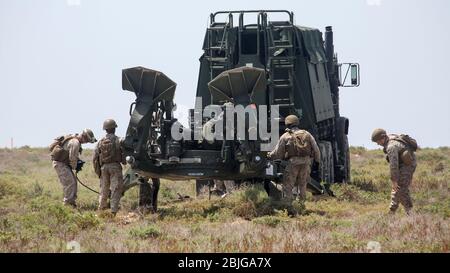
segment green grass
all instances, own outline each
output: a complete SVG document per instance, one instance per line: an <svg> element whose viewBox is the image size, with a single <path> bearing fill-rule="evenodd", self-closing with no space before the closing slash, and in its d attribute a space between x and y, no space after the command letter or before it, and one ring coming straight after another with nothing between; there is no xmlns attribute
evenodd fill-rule
<svg viewBox="0 0 450 273"><path fill-rule="evenodd" d="M402 209L394 216L387 215L391 188L388 169L382 151L351 147L352 183L344 185L335 184L331 187L337 197L308 195L305 203L288 204L268 198L261 185L245 186L222 199L214 196L209 201L206 196L195 198L194 181L162 181L159 199L159 211L155 214L142 214L137 210L138 198L137 188L130 189L121 200L121 209L115 218L106 212L96 212L98 196L79 186L78 199L79 209L74 209L62 205L62 190L45 149L24 147L12 150L0 149L0 252L68 252L67 243L74 240L80 243L82 252L368 252L367 243L371 241L380 242L382 252L448 252L450 240L449 222L450 210L449 186L450 174L450 149L445 147L436 149L422 149L417 153L418 165L411 188L415 212L413 216L407 217ZM82 156L87 162L79 177L91 187L98 190L99 182L93 171L91 161L92 151L85 150ZM191 196L183 201L178 200L178 194Z"/></svg>

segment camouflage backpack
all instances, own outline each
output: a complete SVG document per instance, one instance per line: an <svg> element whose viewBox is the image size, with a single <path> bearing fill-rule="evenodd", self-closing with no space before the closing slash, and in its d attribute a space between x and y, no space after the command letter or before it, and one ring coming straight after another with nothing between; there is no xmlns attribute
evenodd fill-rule
<svg viewBox="0 0 450 273"><path fill-rule="evenodd" d="M409 165L413 164L414 158L414 152L416 152L418 148L418 145L416 140L408 135L402 134L398 135L391 135L392 139L401 143L405 145L407 147L406 148L399 151L399 157L402 163L409 166ZM389 163L389 160L387 156L386 159Z"/></svg>
<svg viewBox="0 0 450 273"><path fill-rule="evenodd" d="M294 154L290 156L297 156L302 157L311 156L312 146L311 147L311 142L309 141L307 132L303 130L298 130L294 132L291 132L292 146L292 150L294 151L290 152Z"/></svg>
<svg viewBox="0 0 450 273"><path fill-rule="evenodd" d="M75 135L68 135L64 136L60 136L54 139L54 141L50 144L49 148L51 159L55 161L63 162L68 163L69 159L69 151L65 150L63 147L65 143L72 139L76 137Z"/></svg>
<svg viewBox="0 0 450 273"><path fill-rule="evenodd" d="M122 162L121 161L120 139L117 137L113 137L115 138L103 138L100 142L98 148L99 148L100 164L102 165L106 163Z"/></svg>
<svg viewBox="0 0 450 273"><path fill-rule="evenodd" d="M408 147L412 152L416 152L418 148L418 145L416 140L408 135L402 134L401 134L394 137L394 140L396 140L402 143Z"/></svg>

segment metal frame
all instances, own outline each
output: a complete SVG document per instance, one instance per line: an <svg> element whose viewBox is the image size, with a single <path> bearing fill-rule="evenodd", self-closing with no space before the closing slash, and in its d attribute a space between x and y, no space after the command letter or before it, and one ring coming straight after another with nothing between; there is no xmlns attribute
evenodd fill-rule
<svg viewBox="0 0 450 273"><path fill-rule="evenodd" d="M338 63L339 86L344 87L359 87L360 85L360 67L359 63L340 63L339 65ZM357 76L358 84L356 85L351 85L353 84L348 85L344 85L347 78L349 72L352 66L352 65L356 65L357 69ZM345 73L344 79L342 81L342 65L348 65L348 67Z"/></svg>

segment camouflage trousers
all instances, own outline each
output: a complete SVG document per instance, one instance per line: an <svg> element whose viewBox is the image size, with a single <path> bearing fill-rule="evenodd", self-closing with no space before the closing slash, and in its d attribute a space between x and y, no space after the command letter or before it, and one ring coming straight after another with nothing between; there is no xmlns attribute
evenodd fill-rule
<svg viewBox="0 0 450 273"><path fill-rule="evenodd" d="M415 164L410 166L404 166L400 167L400 172L398 184L397 188L393 188L391 194L391 198L390 211L395 212L398 208L400 203L403 205L407 214L413 206L412 201L410 194L409 187L411 184L413 175L416 168Z"/></svg>
<svg viewBox="0 0 450 273"><path fill-rule="evenodd" d="M104 209L108 208L108 199L110 196L110 200L111 212L116 213L119 208L119 203L122 196L123 190L123 182L122 167L120 163L108 163L101 166L100 188L99 205L99 209Z"/></svg>
<svg viewBox="0 0 450 273"><path fill-rule="evenodd" d="M63 200L64 204L71 205L76 205L77 191L77 182L74 174L71 169L66 163L55 161L53 161L53 167L55 170L57 174L61 184L63 187Z"/></svg>
<svg viewBox="0 0 450 273"><path fill-rule="evenodd" d="M302 201L306 199L306 194L307 184L310 178L311 168L311 162L310 158L293 158L289 160L289 161L284 171L283 178L283 194L287 200L293 200L293 195L292 191L294 187L299 187L299 197Z"/></svg>

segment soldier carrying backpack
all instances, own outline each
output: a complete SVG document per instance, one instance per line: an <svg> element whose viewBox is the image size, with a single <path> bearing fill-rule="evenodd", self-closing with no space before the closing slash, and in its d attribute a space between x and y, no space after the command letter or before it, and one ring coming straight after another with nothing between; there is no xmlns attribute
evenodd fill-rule
<svg viewBox="0 0 450 273"><path fill-rule="evenodd" d="M108 133L98 143L95 149L93 159L94 169L100 180L99 210L104 210L111 206L111 212L115 215L119 208L119 203L122 196L123 188L123 181L122 168L121 164L126 164L125 157L121 145L121 139L115 135L115 132L117 125L115 121L111 119L106 119L103 124L103 128ZM108 199L110 196L110 205L108 205Z"/></svg>
<svg viewBox="0 0 450 273"><path fill-rule="evenodd" d="M94 136L93 132L89 129L85 129L81 134L69 135L57 137L49 147L50 153L54 168L59 178L60 182L63 187L63 192L64 196L63 201L65 205L70 205L76 207L77 189L77 182L73 170L78 172L82 166L82 162L79 158L82 150L81 144L88 143L93 143L97 141Z"/></svg>
<svg viewBox="0 0 450 273"><path fill-rule="evenodd" d="M407 135L398 135L392 134L388 135L384 129L378 128L373 131L372 136L372 141L383 147L383 151L387 155L386 158L389 163L392 185L390 213L394 214L401 203L403 205L406 212L409 215L413 206L409 191L409 187L412 181L412 178L416 168L417 163L416 162L415 152L418 148L416 140Z"/></svg>
<svg viewBox="0 0 450 273"><path fill-rule="evenodd" d="M293 115L290 115L285 118L285 123L287 128L285 132L281 137L273 151L268 154L269 158L287 160L288 162L283 175L283 193L289 202L293 200L292 188L298 185L300 190L300 199L305 201L306 195L306 189L308 181L310 177L312 158L315 162L320 163L320 151L314 137L307 131L299 129L299 120L297 116Z"/></svg>

